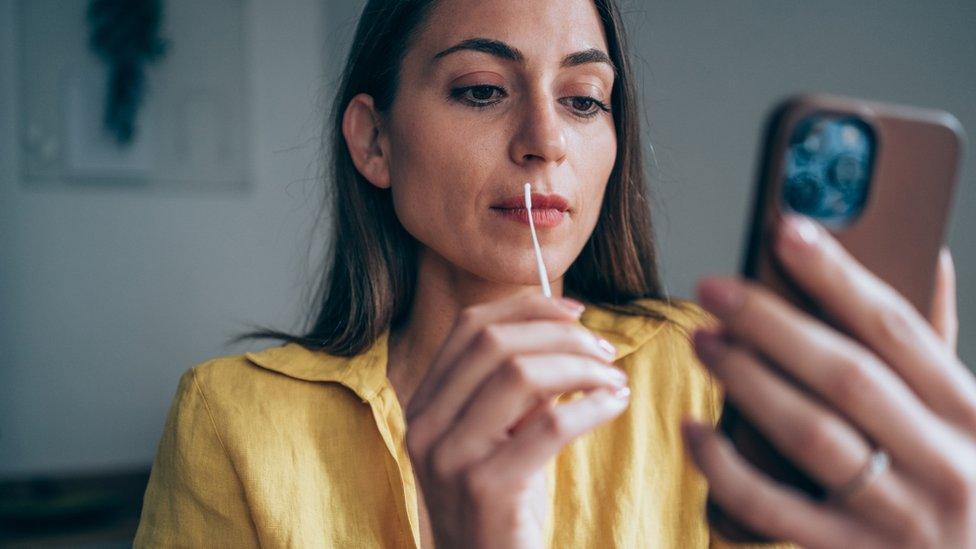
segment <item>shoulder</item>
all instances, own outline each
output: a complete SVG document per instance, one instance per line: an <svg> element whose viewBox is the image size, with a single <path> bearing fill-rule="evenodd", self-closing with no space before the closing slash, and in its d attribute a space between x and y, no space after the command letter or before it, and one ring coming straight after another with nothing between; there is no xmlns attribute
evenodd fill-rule
<svg viewBox="0 0 976 549"><path fill-rule="evenodd" d="M343 382L349 371L356 368L358 362L362 362L368 356L350 357L334 356L322 351L311 350L294 343L289 343L252 352L214 357L198 364L191 369L198 383L208 392L238 393L257 390L274 392L280 388L292 391L296 386L322 384L318 382Z"/></svg>
<svg viewBox="0 0 976 549"><path fill-rule="evenodd" d="M345 374L356 358L338 357L309 350L294 343L258 351L210 358L187 370L180 382L180 393L194 392L194 398L200 398L220 431L240 429L248 432L265 427L275 429L291 422L303 423L308 414L313 413L326 420L347 414L361 405L362 401L355 392L343 384Z"/></svg>
<svg viewBox="0 0 976 549"><path fill-rule="evenodd" d="M194 384L206 400L213 401L236 400L243 403L249 398L262 394L267 395L275 390L282 383L274 373L258 366L244 354L237 354L214 357L203 361L188 370L183 377L190 376Z"/></svg>

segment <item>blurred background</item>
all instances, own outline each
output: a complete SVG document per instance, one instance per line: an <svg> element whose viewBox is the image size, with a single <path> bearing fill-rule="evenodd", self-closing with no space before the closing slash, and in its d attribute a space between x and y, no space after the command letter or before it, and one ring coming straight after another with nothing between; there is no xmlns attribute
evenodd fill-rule
<svg viewBox="0 0 976 549"><path fill-rule="evenodd" d="M305 309L303 289L314 279L326 232L313 226L321 198L320 133L362 2L351 0L181 0L135 2L162 10L136 14L113 11L115 3L77 0L0 0L0 355L0 540L11 545L125 546L132 535L144 484L180 373L209 357L259 348L261 343L227 346L225 341L254 323L295 330ZM659 242L667 286L672 295L688 297L699 275L738 269L752 195L762 119L777 100L797 91L823 91L944 109L954 113L971 134L976 133L976 3L968 0L933 2L763 1L736 2L623 0L622 7L632 39L643 100ZM976 366L976 187L973 137L956 196L949 238L956 261L961 328L960 353L967 365ZM120 94L116 131L111 135L97 133L107 85L110 75L140 93ZM118 28L139 29L140 57L134 61L111 48Z"/></svg>

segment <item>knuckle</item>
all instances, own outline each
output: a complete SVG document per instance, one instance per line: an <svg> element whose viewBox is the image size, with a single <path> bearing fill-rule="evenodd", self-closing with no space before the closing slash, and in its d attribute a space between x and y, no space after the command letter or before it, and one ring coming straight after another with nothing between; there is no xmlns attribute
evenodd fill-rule
<svg viewBox="0 0 976 549"><path fill-rule="evenodd" d="M827 456L834 454L836 449L833 429L828 421L819 420L803 421L797 427L794 432L794 448L802 451L810 455Z"/></svg>
<svg viewBox="0 0 976 549"><path fill-rule="evenodd" d="M875 337L884 343L895 344L904 341L907 335L913 332L913 319L908 309L901 303L897 303L892 306L879 308L874 315L874 323Z"/></svg>
<svg viewBox="0 0 976 549"><path fill-rule="evenodd" d="M501 366L501 374L506 384L510 385L515 389L531 389L534 384L528 364L525 358L518 356L513 356L506 359Z"/></svg>
<svg viewBox="0 0 976 549"><path fill-rule="evenodd" d="M421 399L413 398L408 403L404 415L407 425L412 428L421 426L424 423L423 418L428 410L428 402L422 402Z"/></svg>
<svg viewBox="0 0 976 549"><path fill-rule="evenodd" d="M730 372L747 372L754 375L748 377L753 379L757 366L756 357L742 348L733 347L728 349L719 356L713 359L712 364L718 374L725 374L725 382L741 390L747 383L746 375L736 376L726 375Z"/></svg>
<svg viewBox="0 0 976 549"><path fill-rule="evenodd" d="M931 522L915 516L910 516L903 522L903 526L900 537L903 541L905 547L914 548L930 548L938 546L938 535L936 530Z"/></svg>
<svg viewBox="0 0 976 549"><path fill-rule="evenodd" d="M481 466L474 466L466 469L461 473L460 480L461 487L468 497L474 500L484 500L490 498L494 483L488 474L487 469Z"/></svg>
<svg viewBox="0 0 976 549"><path fill-rule="evenodd" d="M780 298L764 287L750 280L740 281L742 290L741 301L730 317L738 320L752 318L764 314L768 311L770 304L776 302Z"/></svg>
<svg viewBox="0 0 976 549"><path fill-rule="evenodd" d="M406 434L406 446L411 458L415 461L421 461L426 452L427 445L426 438L422 425L412 425L408 427Z"/></svg>
<svg viewBox="0 0 976 549"><path fill-rule="evenodd" d="M788 531L789 519L785 512L781 508L768 506L753 505L754 513L754 524L761 525L776 537L782 537L784 533Z"/></svg>
<svg viewBox="0 0 976 549"><path fill-rule="evenodd" d="M849 403L860 402L875 391L874 383L860 359L848 355L838 359L838 370L830 383L831 393L838 402Z"/></svg>
<svg viewBox="0 0 976 549"><path fill-rule="evenodd" d="M443 445L439 445L434 447L428 456L428 468L434 477L440 481L447 481L453 478L457 472L454 465L454 461L452 453Z"/></svg>
<svg viewBox="0 0 976 549"><path fill-rule="evenodd" d="M461 327L471 327L476 325L478 320L480 317L480 310L479 306L470 306L463 309L458 316L455 325Z"/></svg>
<svg viewBox="0 0 976 549"><path fill-rule="evenodd" d="M500 349L503 343L503 337L501 328L495 325L488 325L480 329L475 339L475 346L484 351L494 351Z"/></svg>
<svg viewBox="0 0 976 549"><path fill-rule="evenodd" d="M967 432L976 433L976 406L966 404L960 413L960 420L962 428Z"/></svg>
<svg viewBox="0 0 976 549"><path fill-rule="evenodd" d="M571 423L569 419L556 408L551 408L542 415L542 423L543 431L549 436L558 439L565 439L570 437L571 431Z"/></svg>
<svg viewBox="0 0 976 549"><path fill-rule="evenodd" d="M730 496L731 508L736 510L740 520L746 524L755 527L761 525L765 527L767 523L766 519L773 517L768 517L768 513L757 504L757 500L745 490L736 490L736 492Z"/></svg>
<svg viewBox="0 0 976 549"><path fill-rule="evenodd" d="M550 310L555 306L556 301L555 299L546 297L537 291L530 290L528 295L521 298L519 302L524 303L532 308Z"/></svg>
<svg viewBox="0 0 976 549"><path fill-rule="evenodd" d="M968 509L974 505L974 492L976 492L976 481L972 477L972 473L953 463L946 463L940 467L940 476L942 480L938 496L945 509L952 510Z"/></svg>

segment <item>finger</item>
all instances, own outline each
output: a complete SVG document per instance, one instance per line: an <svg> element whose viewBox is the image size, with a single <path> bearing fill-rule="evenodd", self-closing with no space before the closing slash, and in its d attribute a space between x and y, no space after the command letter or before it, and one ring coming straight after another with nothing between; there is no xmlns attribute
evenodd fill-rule
<svg viewBox="0 0 976 549"><path fill-rule="evenodd" d="M583 310L583 305L577 301L567 298L548 298L535 291L525 290L501 300L481 304L464 309L456 320L454 326L432 362L423 380L411 400L420 404L427 402L450 364L454 363L458 355L466 349L485 326L497 323L536 320L544 320L576 322Z"/></svg>
<svg viewBox="0 0 976 549"><path fill-rule="evenodd" d="M511 440L497 448L481 465L480 470L487 477L509 486L517 483L533 474L573 439L617 417L626 410L629 400L629 390L625 389L614 392L603 389L597 389L576 400L556 405L550 403L539 411Z"/></svg>
<svg viewBox="0 0 976 549"><path fill-rule="evenodd" d="M952 352L957 352L958 323L955 272L951 253L947 247L943 247L940 251L933 302L930 321L937 334L941 337Z"/></svg>
<svg viewBox="0 0 976 549"><path fill-rule="evenodd" d="M481 330L455 366L449 370L433 395L419 409L417 425L423 425L413 436L415 447L421 450L438 440L456 420L458 414L465 402L469 401L478 386L496 369L513 366L507 363L522 355L545 353L560 353L573 354L608 363L612 360L612 353L601 345L597 337L581 326L547 321L534 321L508 324L495 324Z"/></svg>
<svg viewBox="0 0 976 549"><path fill-rule="evenodd" d="M818 505L803 494L787 487L778 485L763 475L739 456L724 437L713 432L710 428L691 422L683 422L682 431L695 463L708 480L710 497L730 516L752 530L778 540L794 541L805 547L884 547L880 540L858 523L837 512Z"/></svg>
<svg viewBox="0 0 976 549"><path fill-rule="evenodd" d="M760 429L781 452L808 473L823 486L829 489L839 488L858 473L865 457L871 450L866 441L839 417L803 394L796 388L761 364L761 359L741 346L724 342L721 337L713 333L698 331L694 336L696 352L703 363L723 384L728 398Z"/></svg>
<svg viewBox="0 0 976 549"><path fill-rule="evenodd" d="M562 393L600 389L614 390L626 387L627 377L623 371L600 361L569 354L536 354L517 357L493 372L477 390L459 414L458 419L441 440L437 450L446 450L451 462L446 468L451 469L482 459L498 445L511 438L510 431L528 412Z"/></svg>
<svg viewBox="0 0 976 549"><path fill-rule="evenodd" d="M943 424L919 400L899 377L862 346L802 312L765 288L731 278L703 280L698 287L701 303L721 319L729 336L754 348L784 372L841 413L871 438L922 478L940 482L942 466L947 458L944 452Z"/></svg>
<svg viewBox="0 0 976 549"><path fill-rule="evenodd" d="M903 378L929 407L948 420L966 429L976 429L976 379L912 305L890 286L878 278L850 256L844 248L824 230L808 219L794 216L786 219L777 239L777 254L792 278L811 296L844 328L869 347Z"/></svg>
<svg viewBox="0 0 976 549"><path fill-rule="evenodd" d="M727 397L758 428L783 455L802 469L829 492L835 492L860 474L869 458L872 450L862 436L841 418L817 402L813 401L790 383L774 373L758 356L743 347L725 342L721 336L707 331L697 331L694 337L696 350L703 363L724 385ZM918 500L903 481L894 475L890 469L846 501L846 507L887 531L895 531L911 521L917 510Z"/></svg>

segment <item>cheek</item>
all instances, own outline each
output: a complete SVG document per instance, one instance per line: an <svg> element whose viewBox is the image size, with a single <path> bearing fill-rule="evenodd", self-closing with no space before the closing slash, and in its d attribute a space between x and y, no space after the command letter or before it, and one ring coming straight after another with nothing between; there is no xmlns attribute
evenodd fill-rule
<svg viewBox="0 0 976 549"><path fill-rule="evenodd" d="M390 168L393 198L398 217L406 229L419 240L430 247L438 249L462 246L464 232L474 229L476 219L473 210L483 197L479 196L490 177L492 163L488 156L489 152L497 149L493 142L496 138L483 131L477 132L459 125L448 116L433 114L402 119L392 134Z"/></svg>
<svg viewBox="0 0 976 549"><path fill-rule="evenodd" d="M577 164L577 173L581 186L581 200L582 204L579 215L579 224L586 229L581 231L583 239L582 246L589 237L597 223L600 215L608 181L616 162L617 142L612 123L607 131L595 132L586 136L583 143L577 150L580 160Z"/></svg>

